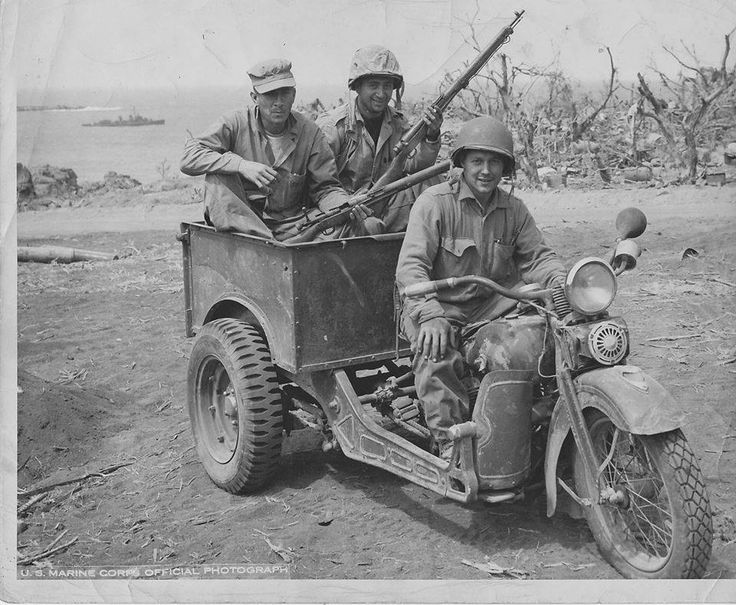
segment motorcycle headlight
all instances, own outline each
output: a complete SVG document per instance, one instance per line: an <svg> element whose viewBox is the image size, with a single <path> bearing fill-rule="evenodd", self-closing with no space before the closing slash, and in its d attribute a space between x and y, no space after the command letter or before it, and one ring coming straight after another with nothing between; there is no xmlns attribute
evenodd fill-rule
<svg viewBox="0 0 736 605"><path fill-rule="evenodd" d="M588 257L577 262L568 273L565 283L565 293L571 307L584 315L595 315L607 309L613 301L617 290L616 277L610 265L600 258Z"/></svg>

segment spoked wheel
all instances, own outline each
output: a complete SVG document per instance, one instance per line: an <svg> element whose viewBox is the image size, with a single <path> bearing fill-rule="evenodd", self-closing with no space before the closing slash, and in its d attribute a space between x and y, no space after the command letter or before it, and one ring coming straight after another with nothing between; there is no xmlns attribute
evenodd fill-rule
<svg viewBox="0 0 736 605"><path fill-rule="evenodd" d="M219 319L205 325L198 335L191 354L188 371L188 409L199 457L212 481L220 487L232 493L241 493L256 489L272 477L280 456L283 424L281 399L276 375L268 347L252 325L232 319Z"/></svg>
<svg viewBox="0 0 736 605"><path fill-rule="evenodd" d="M575 480L579 496L590 499L592 506L584 508L586 518L602 554L623 576L630 578L700 578L705 573L712 547L712 522L710 505L701 474L693 453L680 429L652 436L636 435L620 430L601 412L594 410L587 416L588 424L599 467L599 478L589 476L585 471L581 456L576 452L574 463Z"/></svg>

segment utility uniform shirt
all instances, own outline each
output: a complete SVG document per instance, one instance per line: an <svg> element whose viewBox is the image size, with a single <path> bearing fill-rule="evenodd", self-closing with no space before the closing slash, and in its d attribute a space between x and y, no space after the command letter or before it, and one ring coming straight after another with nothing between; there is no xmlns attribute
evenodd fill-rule
<svg viewBox="0 0 736 605"><path fill-rule="evenodd" d="M358 109L357 101L341 105L318 118L317 125L324 131L337 162L339 178L342 185L348 192L353 193L376 182L385 172L395 156L393 148L409 128L402 113L390 106L386 108L377 142L373 140ZM434 165L440 149L440 138L435 142L421 141L407 161L404 168L405 174L410 174Z"/></svg>
<svg viewBox="0 0 736 605"><path fill-rule="evenodd" d="M252 107L246 110L237 110L224 115L197 137L190 138L186 143L180 171L191 176L213 173L228 175L239 175L238 167L243 160L259 162L276 169L277 176L269 187L259 190L255 184L243 179L246 184L252 185L252 190L247 192L248 201L261 213L264 220L277 223L291 219L298 215L303 207L311 208L317 205L324 211L347 202L348 196L340 186L334 159L324 134L313 122L297 112L291 112L281 142L280 157L277 161L267 135L258 118L258 107Z"/></svg>
<svg viewBox="0 0 736 605"><path fill-rule="evenodd" d="M546 244L525 204L517 198L497 188L486 211L474 196L463 178L454 183L447 182L431 187L421 194L412 208L404 241L399 255L396 278L399 289L419 282L471 275L489 278L506 287L516 287L520 278L529 283L536 282L546 287L555 277L565 275L564 267L556 255ZM462 323L478 319L475 312L480 308L488 309L489 296L501 302L509 299L472 284L403 300L404 311L417 325L440 316Z"/></svg>

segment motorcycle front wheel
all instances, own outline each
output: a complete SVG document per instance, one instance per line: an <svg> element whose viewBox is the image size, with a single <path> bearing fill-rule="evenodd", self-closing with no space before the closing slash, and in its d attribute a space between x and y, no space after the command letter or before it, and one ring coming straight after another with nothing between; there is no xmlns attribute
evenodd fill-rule
<svg viewBox="0 0 736 605"><path fill-rule="evenodd" d="M625 577L642 579L701 578L705 573L712 547L712 522L710 505L702 475L689 444L679 429L656 435L637 435L618 429L606 415L597 410L589 410L586 417L598 464L597 477L591 477L585 470L581 455L576 451L574 461L575 483L579 496L590 500L590 506L584 506L585 516L603 557Z"/></svg>

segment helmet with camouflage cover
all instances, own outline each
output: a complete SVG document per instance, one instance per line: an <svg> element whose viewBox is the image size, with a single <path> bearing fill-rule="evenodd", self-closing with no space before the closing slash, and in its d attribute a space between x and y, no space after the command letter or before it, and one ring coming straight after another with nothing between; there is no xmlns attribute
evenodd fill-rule
<svg viewBox="0 0 736 605"><path fill-rule="evenodd" d="M348 85L349 89L354 89L360 79L370 76L386 76L391 78L394 83L394 89L401 89L403 82L403 78L397 58L389 49L379 45L370 45L356 50L352 58L349 72Z"/></svg>
<svg viewBox="0 0 736 605"><path fill-rule="evenodd" d="M506 159L503 176L513 176L515 169L515 163L512 134L501 121L489 116L482 116L468 121L462 125L451 153L451 158L454 166L461 166L463 152L467 150L480 150L493 152L501 155Z"/></svg>

